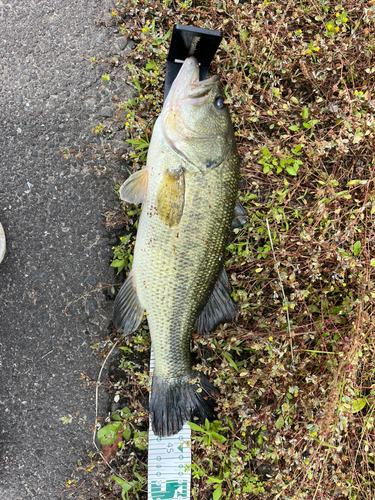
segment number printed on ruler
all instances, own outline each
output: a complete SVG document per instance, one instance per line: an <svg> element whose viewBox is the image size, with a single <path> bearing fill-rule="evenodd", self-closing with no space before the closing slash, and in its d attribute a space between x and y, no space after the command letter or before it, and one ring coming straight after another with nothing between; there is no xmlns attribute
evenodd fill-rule
<svg viewBox="0 0 375 500"><path fill-rule="evenodd" d="M149 500L190 500L190 484L191 476L189 467L191 463L190 434L191 436L190 427L186 424L178 434L168 438L164 438L156 437L151 428L149 434L149 449L148 468Z"/></svg>

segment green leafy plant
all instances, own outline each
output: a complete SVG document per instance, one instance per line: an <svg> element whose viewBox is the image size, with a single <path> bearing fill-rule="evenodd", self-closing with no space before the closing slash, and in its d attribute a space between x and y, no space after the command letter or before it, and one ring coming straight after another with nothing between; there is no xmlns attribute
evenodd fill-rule
<svg viewBox="0 0 375 500"><path fill-rule="evenodd" d="M262 158L257 162L263 166L263 173L267 174L276 167L276 173L280 173L284 171L284 170L292 176L296 176L299 168L303 162L296 157L300 156L301 152L302 145L298 144L295 148L291 150L292 155L289 153L282 154L278 157L272 155L269 151L267 147L262 147Z"/></svg>
<svg viewBox="0 0 375 500"><path fill-rule="evenodd" d="M128 500L131 498L139 498L138 493L146 483L146 479L142 476L136 471L137 460L132 468L132 473L136 480L130 482L123 479L117 476L112 475L111 477L113 481L114 481L122 487L121 496L122 500ZM129 497L129 493L133 494Z"/></svg>
<svg viewBox="0 0 375 500"><path fill-rule="evenodd" d="M216 420L211 423L206 419L204 428L194 423L190 422L188 424L191 429L195 431L203 434L203 436L198 438L203 444L203 445L210 446L213 439L223 444L227 439L221 434L217 431L222 431L227 429L227 427L221 427L222 422Z"/></svg>
<svg viewBox="0 0 375 500"><path fill-rule="evenodd" d="M132 250L133 252L133 247L130 243L131 233L120 238L121 242L119 246L113 248L114 252L113 256L113 260L110 266L117 268L117 275L123 270L130 271L133 259Z"/></svg>
<svg viewBox="0 0 375 500"><path fill-rule="evenodd" d="M134 139L128 139L125 141L133 145L134 149L134 153L131 153L131 155L132 159L136 161L143 162L146 160L148 150L150 142L149 136L145 133L144 139L140 137L138 137Z"/></svg>
<svg viewBox="0 0 375 500"><path fill-rule="evenodd" d="M148 443L148 435L147 431L141 431L135 428L135 427L130 421L132 412L127 406L121 410L112 413L111 418L112 422L98 430L97 437L101 445L110 445L115 442L120 432L122 432L124 441L128 441L133 434L133 437L134 446L141 450L145 450Z"/></svg>
<svg viewBox="0 0 375 500"><path fill-rule="evenodd" d="M110 424L109 424L99 430L97 434L98 439L101 445L110 445L117 439L119 432L123 427L122 422L115 422ZM130 433L129 433L128 437L130 437ZM129 429L126 430L130 432Z"/></svg>

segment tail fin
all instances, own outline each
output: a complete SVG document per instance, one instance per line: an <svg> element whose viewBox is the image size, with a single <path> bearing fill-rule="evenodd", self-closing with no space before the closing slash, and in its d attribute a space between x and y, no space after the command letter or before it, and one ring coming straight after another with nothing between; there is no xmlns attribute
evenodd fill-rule
<svg viewBox="0 0 375 500"><path fill-rule="evenodd" d="M218 391L201 372L193 371L189 374L180 378L168 379L155 375L153 375L150 405L150 411L152 422L152 426L154 434L160 437L166 437L171 436L179 432L185 423L190 420L195 416L199 418L202 422L206 419L211 419L214 413Z"/></svg>

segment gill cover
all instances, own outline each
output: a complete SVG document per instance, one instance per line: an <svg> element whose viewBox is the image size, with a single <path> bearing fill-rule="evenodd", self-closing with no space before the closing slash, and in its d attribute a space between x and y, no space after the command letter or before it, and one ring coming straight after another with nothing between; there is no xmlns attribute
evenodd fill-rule
<svg viewBox="0 0 375 500"><path fill-rule="evenodd" d="M164 104L161 116L163 133L169 147L186 163L189 170L203 172L217 167L230 157L234 140L232 125L227 107L224 103L223 91L217 74L204 81L199 82L199 68L198 63L194 56L186 59L178 75L173 84ZM222 106L218 106L218 99L221 99Z"/></svg>

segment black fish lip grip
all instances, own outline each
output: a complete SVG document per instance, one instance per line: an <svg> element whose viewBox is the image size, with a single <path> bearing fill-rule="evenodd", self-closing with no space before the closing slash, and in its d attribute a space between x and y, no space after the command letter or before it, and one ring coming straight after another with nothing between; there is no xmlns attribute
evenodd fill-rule
<svg viewBox="0 0 375 500"><path fill-rule="evenodd" d="M217 31L182 25L174 25L170 47L166 65L166 73L164 91L164 101L167 96L172 85L184 61L188 57L193 56L198 60L200 73L199 76L200 81L205 80L208 75L209 67L221 42L223 36L221 32Z"/></svg>

